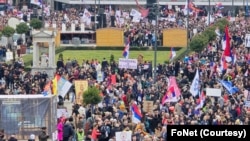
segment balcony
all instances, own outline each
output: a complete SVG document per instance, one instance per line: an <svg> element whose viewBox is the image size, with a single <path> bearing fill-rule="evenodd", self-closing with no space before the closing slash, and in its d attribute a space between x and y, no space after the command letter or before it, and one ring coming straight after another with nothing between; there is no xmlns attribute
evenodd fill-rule
<svg viewBox="0 0 250 141"><path fill-rule="evenodd" d="M122 0L124 1L118 0L100 0L100 4L105 5L136 5L136 4L135 0ZM56 0L54 1L70 4L95 4L95 0ZM186 0L159 0L159 4L164 5L184 5L186 4ZM220 2L225 6L231 6L232 4L232 0L210 0L211 4L211 5L215 5L216 3ZM196 6L197 5L208 5L208 0L193 0ZM236 6L240 6L244 5L244 1L248 1L246 0L234 0L234 5ZM146 0L138 0L141 6L146 4ZM96 0L97 5L99 2L99 0Z"/></svg>

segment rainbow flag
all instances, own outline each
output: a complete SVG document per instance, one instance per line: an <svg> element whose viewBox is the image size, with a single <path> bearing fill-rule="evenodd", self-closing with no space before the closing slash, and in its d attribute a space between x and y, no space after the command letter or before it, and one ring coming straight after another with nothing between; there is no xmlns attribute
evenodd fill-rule
<svg viewBox="0 0 250 141"><path fill-rule="evenodd" d="M50 93L51 95L51 81L49 81L44 87L42 94L45 96L49 95Z"/></svg>
<svg viewBox="0 0 250 141"><path fill-rule="evenodd" d="M60 78L61 78L60 75L56 74L54 79L52 81L52 94L53 94L57 95L58 93L58 87L57 89L58 84L57 84Z"/></svg>

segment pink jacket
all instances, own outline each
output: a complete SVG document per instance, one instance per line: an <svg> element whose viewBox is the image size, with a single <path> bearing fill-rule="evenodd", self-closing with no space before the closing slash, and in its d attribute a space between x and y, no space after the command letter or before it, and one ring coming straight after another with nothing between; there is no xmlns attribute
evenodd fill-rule
<svg viewBox="0 0 250 141"><path fill-rule="evenodd" d="M63 141L63 123L61 122L60 121L57 125L57 129L58 133L57 137L58 141Z"/></svg>

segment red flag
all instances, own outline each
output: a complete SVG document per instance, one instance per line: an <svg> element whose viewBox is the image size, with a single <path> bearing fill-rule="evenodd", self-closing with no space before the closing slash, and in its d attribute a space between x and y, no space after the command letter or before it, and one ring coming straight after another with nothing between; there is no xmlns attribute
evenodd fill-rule
<svg viewBox="0 0 250 141"><path fill-rule="evenodd" d="M147 9L139 5L138 0L135 0L137 6L140 12L142 17L144 18L148 16L149 12L149 9Z"/></svg>

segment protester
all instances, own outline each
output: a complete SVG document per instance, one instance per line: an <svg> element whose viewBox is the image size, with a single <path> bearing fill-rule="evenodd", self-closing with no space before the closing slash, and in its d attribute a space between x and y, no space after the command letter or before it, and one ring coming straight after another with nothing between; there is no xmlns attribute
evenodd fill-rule
<svg viewBox="0 0 250 141"><path fill-rule="evenodd" d="M46 127L42 127L40 133L38 137L39 141L47 141L49 138L49 136L46 131L47 128Z"/></svg>
<svg viewBox="0 0 250 141"><path fill-rule="evenodd" d="M75 96L76 92L74 85L74 80L87 80L90 86L96 86L100 89L102 97L102 102L92 108L92 106L79 103L73 105L72 117L63 120L59 119L57 130L64 132L58 135L58 140L68 141L73 139L81 141L84 135L85 140L97 141L98 140L115 140L117 132L128 131L132 132L132 140L158 140L166 141L167 135L167 125L249 125L250 112L245 102L248 98L247 96L250 90L249 79L250 62L249 47L245 42L246 34L249 32L248 21L239 17L229 24L230 40L231 45L230 48L235 59L230 62L225 62L227 67L225 69L221 59L225 50L223 44L224 36L216 31L217 38L209 43L204 49L198 53L194 53L187 55L182 59L163 64L158 64L157 68L153 68L152 62L148 62L143 60L139 61L138 68L134 70L124 69L120 69L116 61L110 62L105 58L98 60L94 58L90 58L77 63L76 59L58 60L57 65L57 74L69 81L73 84L70 93ZM45 74L38 72L33 75L29 72L24 71L23 63L17 62L11 65L0 64L1 94L41 94L46 83L50 81ZM129 18L125 23L116 24L117 27L125 29L124 37L129 38L131 46L151 46L153 42L153 21L148 21L132 22L133 19ZM73 8L63 11L56 11L45 18L51 25L56 18L58 28L64 21L68 27L74 21L80 23L78 14L81 15L79 11L83 13L84 9L78 11ZM185 19L185 14L180 11L163 10L165 14L176 17L174 22L163 18L159 21L159 34L163 29L172 28L186 28ZM190 39L197 34L200 34L207 26L205 18L200 16L192 16L189 21ZM221 96L216 97L210 96L206 93L206 88L214 88L221 89ZM197 94L190 91L192 87L193 80L196 80L196 73L199 76ZM232 82L232 87L237 87L237 91L232 93L223 86L224 82ZM103 82L97 82L97 71L103 71L104 77ZM44 129L39 136L39 140L43 141L49 139ZM178 100L165 102L166 94L172 98L178 95ZM125 18L126 12L129 13L129 10L123 10L120 18ZM1 19L3 23L12 16L11 12L9 15ZM60 105L63 105L68 96L66 98L60 97ZM150 102L154 103L147 109L144 104ZM172 94L178 87L179 93ZM170 84L175 84L175 88L171 89ZM74 96L71 102L74 103L76 97ZM153 70L156 70L156 76L153 75ZM214 16L214 21L220 18ZM197 28L197 33L192 30ZM172 82L176 79L176 83ZM61 127L63 123L63 131Z"/></svg>

